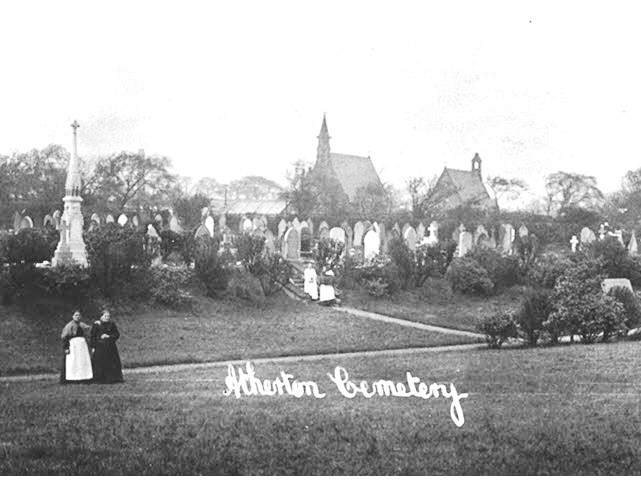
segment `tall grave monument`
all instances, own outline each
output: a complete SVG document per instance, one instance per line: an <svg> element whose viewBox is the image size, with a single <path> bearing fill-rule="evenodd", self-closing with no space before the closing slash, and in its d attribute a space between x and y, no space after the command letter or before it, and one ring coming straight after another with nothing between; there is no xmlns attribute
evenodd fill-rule
<svg viewBox="0 0 641 481"><path fill-rule="evenodd" d="M76 264L84 267L88 265L85 246L82 235L84 221L82 216L81 209L82 198L80 197L81 185L81 177L79 161L77 153L77 131L79 124L75 121L71 126L73 130L73 149L71 157L65 186L64 211L61 218L60 239L52 261L53 266Z"/></svg>

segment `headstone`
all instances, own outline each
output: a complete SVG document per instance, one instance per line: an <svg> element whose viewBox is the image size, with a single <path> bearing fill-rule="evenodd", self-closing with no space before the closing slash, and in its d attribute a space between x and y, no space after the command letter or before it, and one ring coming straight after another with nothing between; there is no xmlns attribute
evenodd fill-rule
<svg viewBox="0 0 641 481"><path fill-rule="evenodd" d="M177 218L173 216L172 216L169 222L169 229L174 232L181 233L183 230L179 223Z"/></svg>
<svg viewBox="0 0 641 481"><path fill-rule="evenodd" d="M608 279L603 279L601 285L603 292L607 294L612 288L617 287L624 287L628 289L633 292L632 286L630 280L626 278L610 278Z"/></svg>
<svg viewBox="0 0 641 481"><path fill-rule="evenodd" d="M529 233L528 228L523 224L519 227L518 234L519 232L519 237L522 238L527 237Z"/></svg>
<svg viewBox="0 0 641 481"><path fill-rule="evenodd" d="M636 238L634 229L631 235L631 239L628 245L628 251L631 256L637 256L638 254L638 247Z"/></svg>
<svg viewBox="0 0 641 481"><path fill-rule="evenodd" d="M490 236L485 246L486 247L490 249L495 250L497 247L497 239L496 230L494 227L490 228Z"/></svg>
<svg viewBox="0 0 641 481"><path fill-rule="evenodd" d="M162 264L162 259L160 247L161 239L153 225L149 224L147 227L147 245L148 251L152 259L152 265L158 265Z"/></svg>
<svg viewBox="0 0 641 481"><path fill-rule="evenodd" d="M253 229L253 225L252 221L248 218L245 217L241 222L241 227L240 231L244 233L251 232Z"/></svg>
<svg viewBox="0 0 641 481"><path fill-rule="evenodd" d="M572 252L576 252L576 246L579 242L579 241L576 235L573 235L570 242L572 250Z"/></svg>
<svg viewBox="0 0 641 481"><path fill-rule="evenodd" d="M194 239L201 237L210 237L210 235L209 230L205 226L201 224L196 231L194 235Z"/></svg>
<svg viewBox="0 0 641 481"><path fill-rule="evenodd" d="M215 221L211 215L208 215L205 220L204 224L205 226L209 232L211 237L213 238L214 236Z"/></svg>
<svg viewBox="0 0 641 481"><path fill-rule="evenodd" d="M226 217L225 213L221 213L219 217L219 221L218 224L220 229L223 230L224 227L226 227Z"/></svg>
<svg viewBox="0 0 641 481"><path fill-rule="evenodd" d="M405 237L405 234L410 227L411 229L411 225L409 223L405 223L402 228L401 232L403 237Z"/></svg>
<svg viewBox="0 0 641 481"><path fill-rule="evenodd" d="M53 218L50 214L48 214L44 217L43 222L43 227L52 226L50 227L55 227L55 224Z"/></svg>
<svg viewBox="0 0 641 481"><path fill-rule="evenodd" d="M318 232L319 238L320 239L329 239L329 230L330 232L329 225L324 220L319 226Z"/></svg>
<svg viewBox="0 0 641 481"><path fill-rule="evenodd" d="M138 215L136 214L135 213L132 217L131 221L134 227L138 228L140 224Z"/></svg>
<svg viewBox="0 0 641 481"><path fill-rule="evenodd" d="M366 233L363 239L363 251L364 259L370 260L380 253L380 234L376 230L372 229Z"/></svg>
<svg viewBox="0 0 641 481"><path fill-rule="evenodd" d="M292 224L293 228L297 230L300 234L301 227L301 224L297 217L296 216L292 222Z"/></svg>
<svg viewBox="0 0 641 481"><path fill-rule="evenodd" d="M426 231L425 227L421 221L416 229L416 230L418 241L419 243L423 243L424 241Z"/></svg>
<svg viewBox="0 0 641 481"><path fill-rule="evenodd" d="M201 220L203 220L205 219L210 215L210 211L209 207L203 207L201 210Z"/></svg>
<svg viewBox="0 0 641 481"><path fill-rule="evenodd" d="M392 238L400 238L401 236L401 232L398 223L395 223L391 230Z"/></svg>
<svg viewBox="0 0 641 481"><path fill-rule="evenodd" d="M159 213L155 215L154 220L156 222L161 226L163 226L164 221L162 215ZM112 217L112 221L113 223L113 219Z"/></svg>
<svg viewBox="0 0 641 481"><path fill-rule="evenodd" d="M384 223L381 223L379 227L380 231L379 233L380 243L380 248L381 252L385 254L388 253L388 234Z"/></svg>
<svg viewBox="0 0 641 481"><path fill-rule="evenodd" d="M286 231L287 227L287 222L283 219L281 219L278 225L278 239L281 239L284 235Z"/></svg>
<svg viewBox="0 0 641 481"><path fill-rule="evenodd" d="M21 228L22 224L22 216L17 212L15 212L13 218L13 229L16 234Z"/></svg>
<svg viewBox="0 0 641 481"><path fill-rule="evenodd" d="M581 244L586 244L584 245L590 244L596 240L596 236L594 232L589 228L587 227L583 227L580 233L580 240Z"/></svg>
<svg viewBox="0 0 641 481"><path fill-rule="evenodd" d="M458 256L461 257L465 256L474 246L474 239L472 234L468 232L464 231L459 234L458 251Z"/></svg>
<svg viewBox="0 0 641 481"><path fill-rule="evenodd" d="M55 210L52 216L54 221L54 225L57 231L58 230L59 231L61 227L61 213L59 210Z"/></svg>
<svg viewBox="0 0 641 481"><path fill-rule="evenodd" d="M118 224L122 226L123 226L127 223L128 219L126 215L123 212L118 218Z"/></svg>
<svg viewBox="0 0 641 481"><path fill-rule="evenodd" d="M260 222L262 226L261 228L260 226L261 231L265 232L267 230L268 226L268 220L266 216L264 215L263 214L260 218Z"/></svg>
<svg viewBox="0 0 641 481"><path fill-rule="evenodd" d="M264 234L265 236L265 250L267 254L271 256L275 253L275 240L274 235L270 230L266 230Z"/></svg>
<svg viewBox="0 0 641 481"><path fill-rule="evenodd" d="M603 224L601 224L599 230L600 240L603 240L607 231L607 223Z"/></svg>
<svg viewBox="0 0 641 481"><path fill-rule="evenodd" d="M352 229L346 221L343 221L342 225L341 223L341 228L345 231L346 239L346 244L345 251L348 252L353 246L353 231Z"/></svg>
<svg viewBox="0 0 641 481"><path fill-rule="evenodd" d="M282 254L285 259L290 260L298 260L300 257L300 241L299 232L295 228L291 227L287 231L284 236L282 246Z"/></svg>
<svg viewBox="0 0 641 481"><path fill-rule="evenodd" d="M418 239L417 236L416 232L414 228L410 226L408 229L406 229L403 237L407 245L411 251L415 251L416 249Z"/></svg>
<svg viewBox="0 0 641 481"><path fill-rule="evenodd" d="M515 233L514 227L510 224L503 224L500 226L499 237L499 249L502 254L507 255L511 255L513 251L513 244Z"/></svg>
<svg viewBox="0 0 641 481"><path fill-rule="evenodd" d="M460 234L466 231L466 229L463 223L462 223L453 231L452 236L452 240L453 240L458 243L460 238Z"/></svg>
<svg viewBox="0 0 641 481"><path fill-rule="evenodd" d="M28 216L25 216L22 220L21 222L20 229L23 229L28 228L32 229L34 226L33 220Z"/></svg>
<svg viewBox="0 0 641 481"><path fill-rule="evenodd" d="M329 232L329 238L343 243L345 246L346 242L346 235L344 230L340 227L333 227Z"/></svg>
<svg viewBox="0 0 641 481"><path fill-rule="evenodd" d="M475 231L473 241L474 239L474 245L479 245L483 242L486 242L489 238L488 232L487 231L484 226L480 224ZM482 245L485 246L485 244Z"/></svg>
<svg viewBox="0 0 641 481"><path fill-rule="evenodd" d="M308 218L307 221L307 223L311 233L312 233L312 237L314 234L314 226L313 222L311 218Z"/></svg>
<svg viewBox="0 0 641 481"><path fill-rule="evenodd" d="M364 225L362 221L357 221L354 226L354 230L353 245L354 247L358 247L362 245L362 240L365 233L365 229Z"/></svg>
<svg viewBox="0 0 641 481"><path fill-rule="evenodd" d="M106 223L114 223L115 221L113 215L109 214L106 217Z"/></svg>
<svg viewBox="0 0 641 481"><path fill-rule="evenodd" d="M91 217L91 221L95 222L95 223L99 226L101 222L100 219L99 215L97 213L93 213Z"/></svg>
<svg viewBox="0 0 641 481"><path fill-rule="evenodd" d="M615 236L618 240L621 245L625 246L623 239L623 233L621 229L617 229L619 230L615 230L614 234Z"/></svg>
<svg viewBox="0 0 641 481"><path fill-rule="evenodd" d="M259 230L259 224L260 222L257 216L252 219L252 231L256 231Z"/></svg>

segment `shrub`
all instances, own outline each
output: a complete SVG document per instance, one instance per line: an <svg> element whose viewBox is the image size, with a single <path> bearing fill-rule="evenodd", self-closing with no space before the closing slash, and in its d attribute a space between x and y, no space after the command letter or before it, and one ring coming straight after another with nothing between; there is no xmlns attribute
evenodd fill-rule
<svg viewBox="0 0 641 481"><path fill-rule="evenodd" d="M26 228L21 230L16 234L6 238L6 260L10 263L22 263L33 264L49 260L53 257L56 245L52 244L51 240L40 231L35 229Z"/></svg>
<svg viewBox="0 0 641 481"><path fill-rule="evenodd" d="M518 283L520 278L519 269L519 260L515 257L504 257L494 250L485 248L476 248L466 255L475 260L480 266L486 270L495 287L500 288L510 287Z"/></svg>
<svg viewBox="0 0 641 481"><path fill-rule="evenodd" d="M622 305L626 315L625 324L628 329L632 329L641 326L641 304L636 294L621 285L611 288L608 294L617 300Z"/></svg>
<svg viewBox="0 0 641 481"><path fill-rule="evenodd" d="M224 251L223 255L219 255L219 243L218 238L212 238L208 237L200 237L196 240L194 252L195 272L198 278L203 284L209 297L218 297L227 289L231 271L231 265L235 260L228 250Z"/></svg>
<svg viewBox="0 0 641 481"><path fill-rule="evenodd" d="M372 259L371 263L359 269L354 269L354 278L362 285L368 288L368 284L372 281L379 281L386 284L386 294L389 295L396 293L401 287L401 276L398 268L396 264L390 261L389 257L382 255L378 255Z"/></svg>
<svg viewBox="0 0 641 481"><path fill-rule="evenodd" d="M452 261L457 245L453 240L444 240L432 245L424 245L418 246L414 254L414 279L416 287L421 287L429 277L441 277L446 274L447 269Z"/></svg>
<svg viewBox="0 0 641 481"><path fill-rule="evenodd" d="M366 281L365 286L369 294L375 298L379 298L384 297L389 295L389 284L380 278L377 278Z"/></svg>
<svg viewBox="0 0 641 481"><path fill-rule="evenodd" d="M232 271L228 286L227 291L231 296L258 304L262 303L265 298L262 287L259 280L247 272L243 270L236 269Z"/></svg>
<svg viewBox="0 0 641 481"><path fill-rule="evenodd" d="M626 248L616 239L612 237L606 237L605 239L594 241L590 246L589 254L591 258L601 260L604 274L608 277L614 278L627 277L629 268L628 258L629 258Z"/></svg>
<svg viewBox="0 0 641 481"><path fill-rule="evenodd" d="M155 266L149 269L151 281L151 296L152 300L160 304L176 308L186 308L191 306L193 302L193 297L187 289L192 279L192 274L188 267L184 266Z"/></svg>
<svg viewBox="0 0 641 481"><path fill-rule="evenodd" d="M553 289L558 278L570 269L574 267L575 263L571 261L568 257L554 253L547 253L536 259L527 274L528 279L531 283L546 289Z"/></svg>
<svg viewBox="0 0 641 481"><path fill-rule="evenodd" d="M501 313L485 317L479 320L476 326L477 330L485 335L486 341L489 348L500 348L503 343L510 337L517 337L517 332L513 313Z"/></svg>
<svg viewBox="0 0 641 481"><path fill-rule="evenodd" d="M406 244L403 239L397 238L393 238L389 243L389 254L392 261L398 270L402 287L407 288L412 281L414 273L415 262L413 253Z"/></svg>
<svg viewBox="0 0 641 481"><path fill-rule="evenodd" d="M454 291L458 291L465 294L482 295L489 296L493 291L494 285L488 274L487 270L481 267L474 259L467 257L454 259L446 271L446 277L450 283Z"/></svg>
<svg viewBox="0 0 641 481"><path fill-rule="evenodd" d="M341 257L343 253L345 246L343 243L334 239L324 238L325 239L320 239L317 245L313 251L313 256L316 264L322 273L329 270L341 269L342 265Z"/></svg>
<svg viewBox="0 0 641 481"><path fill-rule="evenodd" d="M516 319L517 324L529 346L536 346L538 340L544 328L544 324L547 320L553 308L552 301L549 293L544 291L536 291L527 294L520 306Z"/></svg>

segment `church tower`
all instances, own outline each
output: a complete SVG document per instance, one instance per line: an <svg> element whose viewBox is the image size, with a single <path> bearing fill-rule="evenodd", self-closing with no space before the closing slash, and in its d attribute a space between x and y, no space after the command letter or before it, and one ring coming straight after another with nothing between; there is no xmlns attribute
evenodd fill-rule
<svg viewBox="0 0 641 481"><path fill-rule="evenodd" d="M76 264L84 267L88 265L85 245L82 235L84 222L81 210L82 199L80 195L81 187L81 177L79 159L77 153L77 134L78 124L75 120L71 126L73 130L73 149L69 165L65 187L64 212L61 218L60 239L52 261L53 266Z"/></svg>
<svg viewBox="0 0 641 481"><path fill-rule="evenodd" d="M480 178L482 178L481 171L481 159L478 153L476 153L471 162L471 169L473 172L477 172Z"/></svg>
<svg viewBox="0 0 641 481"><path fill-rule="evenodd" d="M328 131L325 114L324 113L321 129L318 138L317 158L316 163L316 167L325 167L329 166L330 162L330 142L329 144L330 137Z"/></svg>

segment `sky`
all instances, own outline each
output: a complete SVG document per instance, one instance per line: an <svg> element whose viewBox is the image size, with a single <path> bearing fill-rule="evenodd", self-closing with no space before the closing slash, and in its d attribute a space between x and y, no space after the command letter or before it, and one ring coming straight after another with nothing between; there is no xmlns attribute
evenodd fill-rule
<svg viewBox="0 0 641 481"><path fill-rule="evenodd" d="M560 170L595 176L604 192L617 189L625 172L641 167L636 139L641 127L641 77L638 51L641 35L634 2L484 2L212 1L25 1L0 2L0 153L7 154L57 143L71 150L73 119L79 121L78 152L84 159L140 149L172 159L175 173L197 179L208 175L224 183L248 175L261 175L285 185L286 172L298 158L313 163L322 119L326 112L332 151L370 157L382 180L402 188L409 177L440 175L444 166L467 170L476 151L482 158L483 175L524 178L535 194L542 194L545 176Z"/></svg>

